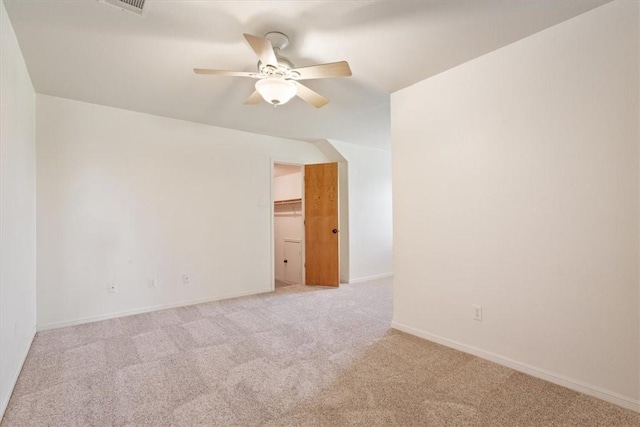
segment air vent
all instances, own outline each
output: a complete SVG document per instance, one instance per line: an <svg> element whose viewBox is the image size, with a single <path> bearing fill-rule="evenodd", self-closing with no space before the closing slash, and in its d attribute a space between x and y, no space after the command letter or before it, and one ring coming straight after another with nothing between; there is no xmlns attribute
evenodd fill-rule
<svg viewBox="0 0 640 427"><path fill-rule="evenodd" d="M145 15L149 6L150 0L98 0L115 6L123 10L129 11L135 13L139 15Z"/></svg>

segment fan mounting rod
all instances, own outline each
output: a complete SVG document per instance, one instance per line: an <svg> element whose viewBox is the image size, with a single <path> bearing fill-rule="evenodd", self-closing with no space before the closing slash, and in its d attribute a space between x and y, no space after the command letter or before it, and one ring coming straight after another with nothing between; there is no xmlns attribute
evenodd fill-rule
<svg viewBox="0 0 640 427"><path fill-rule="evenodd" d="M269 76L272 75L278 75L283 77L286 79L295 79L299 77L299 74L291 71L295 68L292 62L287 58L281 55L280 56L280 51L286 48L289 44L289 39L287 35L281 32L275 31L266 33L264 38L268 40L271 44L278 62L277 67L262 63L262 61L258 61L257 67L259 72Z"/></svg>
<svg viewBox="0 0 640 427"><path fill-rule="evenodd" d="M274 49L281 50L285 49L289 44L289 39L287 35L281 32L273 31L272 32L268 32L265 36L271 43Z"/></svg>

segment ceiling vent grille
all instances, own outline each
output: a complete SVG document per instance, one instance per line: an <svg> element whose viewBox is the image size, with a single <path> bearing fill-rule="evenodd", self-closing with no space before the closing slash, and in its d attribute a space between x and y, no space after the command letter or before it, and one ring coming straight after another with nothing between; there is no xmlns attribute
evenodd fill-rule
<svg viewBox="0 0 640 427"><path fill-rule="evenodd" d="M139 15L145 15L147 11L150 0L102 0L102 1L120 8L120 9L128 11L135 13ZM145 10L145 5L147 7Z"/></svg>

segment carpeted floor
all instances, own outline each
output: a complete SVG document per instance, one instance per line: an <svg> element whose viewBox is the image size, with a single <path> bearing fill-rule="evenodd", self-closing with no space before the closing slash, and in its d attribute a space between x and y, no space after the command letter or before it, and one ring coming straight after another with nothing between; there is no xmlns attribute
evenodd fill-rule
<svg viewBox="0 0 640 427"><path fill-rule="evenodd" d="M110 425L189 426L205 425L334 426L346 425L515 426L575 425L622 426L640 425L640 415L483 360L388 328L392 310L390 280L340 286L336 289L295 286L280 288L274 293L179 308L38 333L8 407L1 426L63 425L68 426Z"/></svg>
<svg viewBox="0 0 640 427"><path fill-rule="evenodd" d="M288 286L293 286L293 284L283 281L276 279L275 282L275 289L280 288Z"/></svg>

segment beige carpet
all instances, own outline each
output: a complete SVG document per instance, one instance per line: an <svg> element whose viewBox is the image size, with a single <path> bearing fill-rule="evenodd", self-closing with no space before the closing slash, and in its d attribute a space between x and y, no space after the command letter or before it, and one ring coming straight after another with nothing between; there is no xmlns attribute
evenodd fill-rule
<svg viewBox="0 0 640 427"><path fill-rule="evenodd" d="M640 415L457 351L391 330L391 282L383 280L331 289L296 286L281 287L275 293L180 308L38 333L2 422L2 426L64 425L69 426L107 425L194 426L198 425L337 426L343 425L516 426L576 425L621 426L640 425Z"/></svg>
<svg viewBox="0 0 640 427"><path fill-rule="evenodd" d="M290 283L280 280L276 279L275 282L275 289L288 286L292 286L294 284Z"/></svg>

